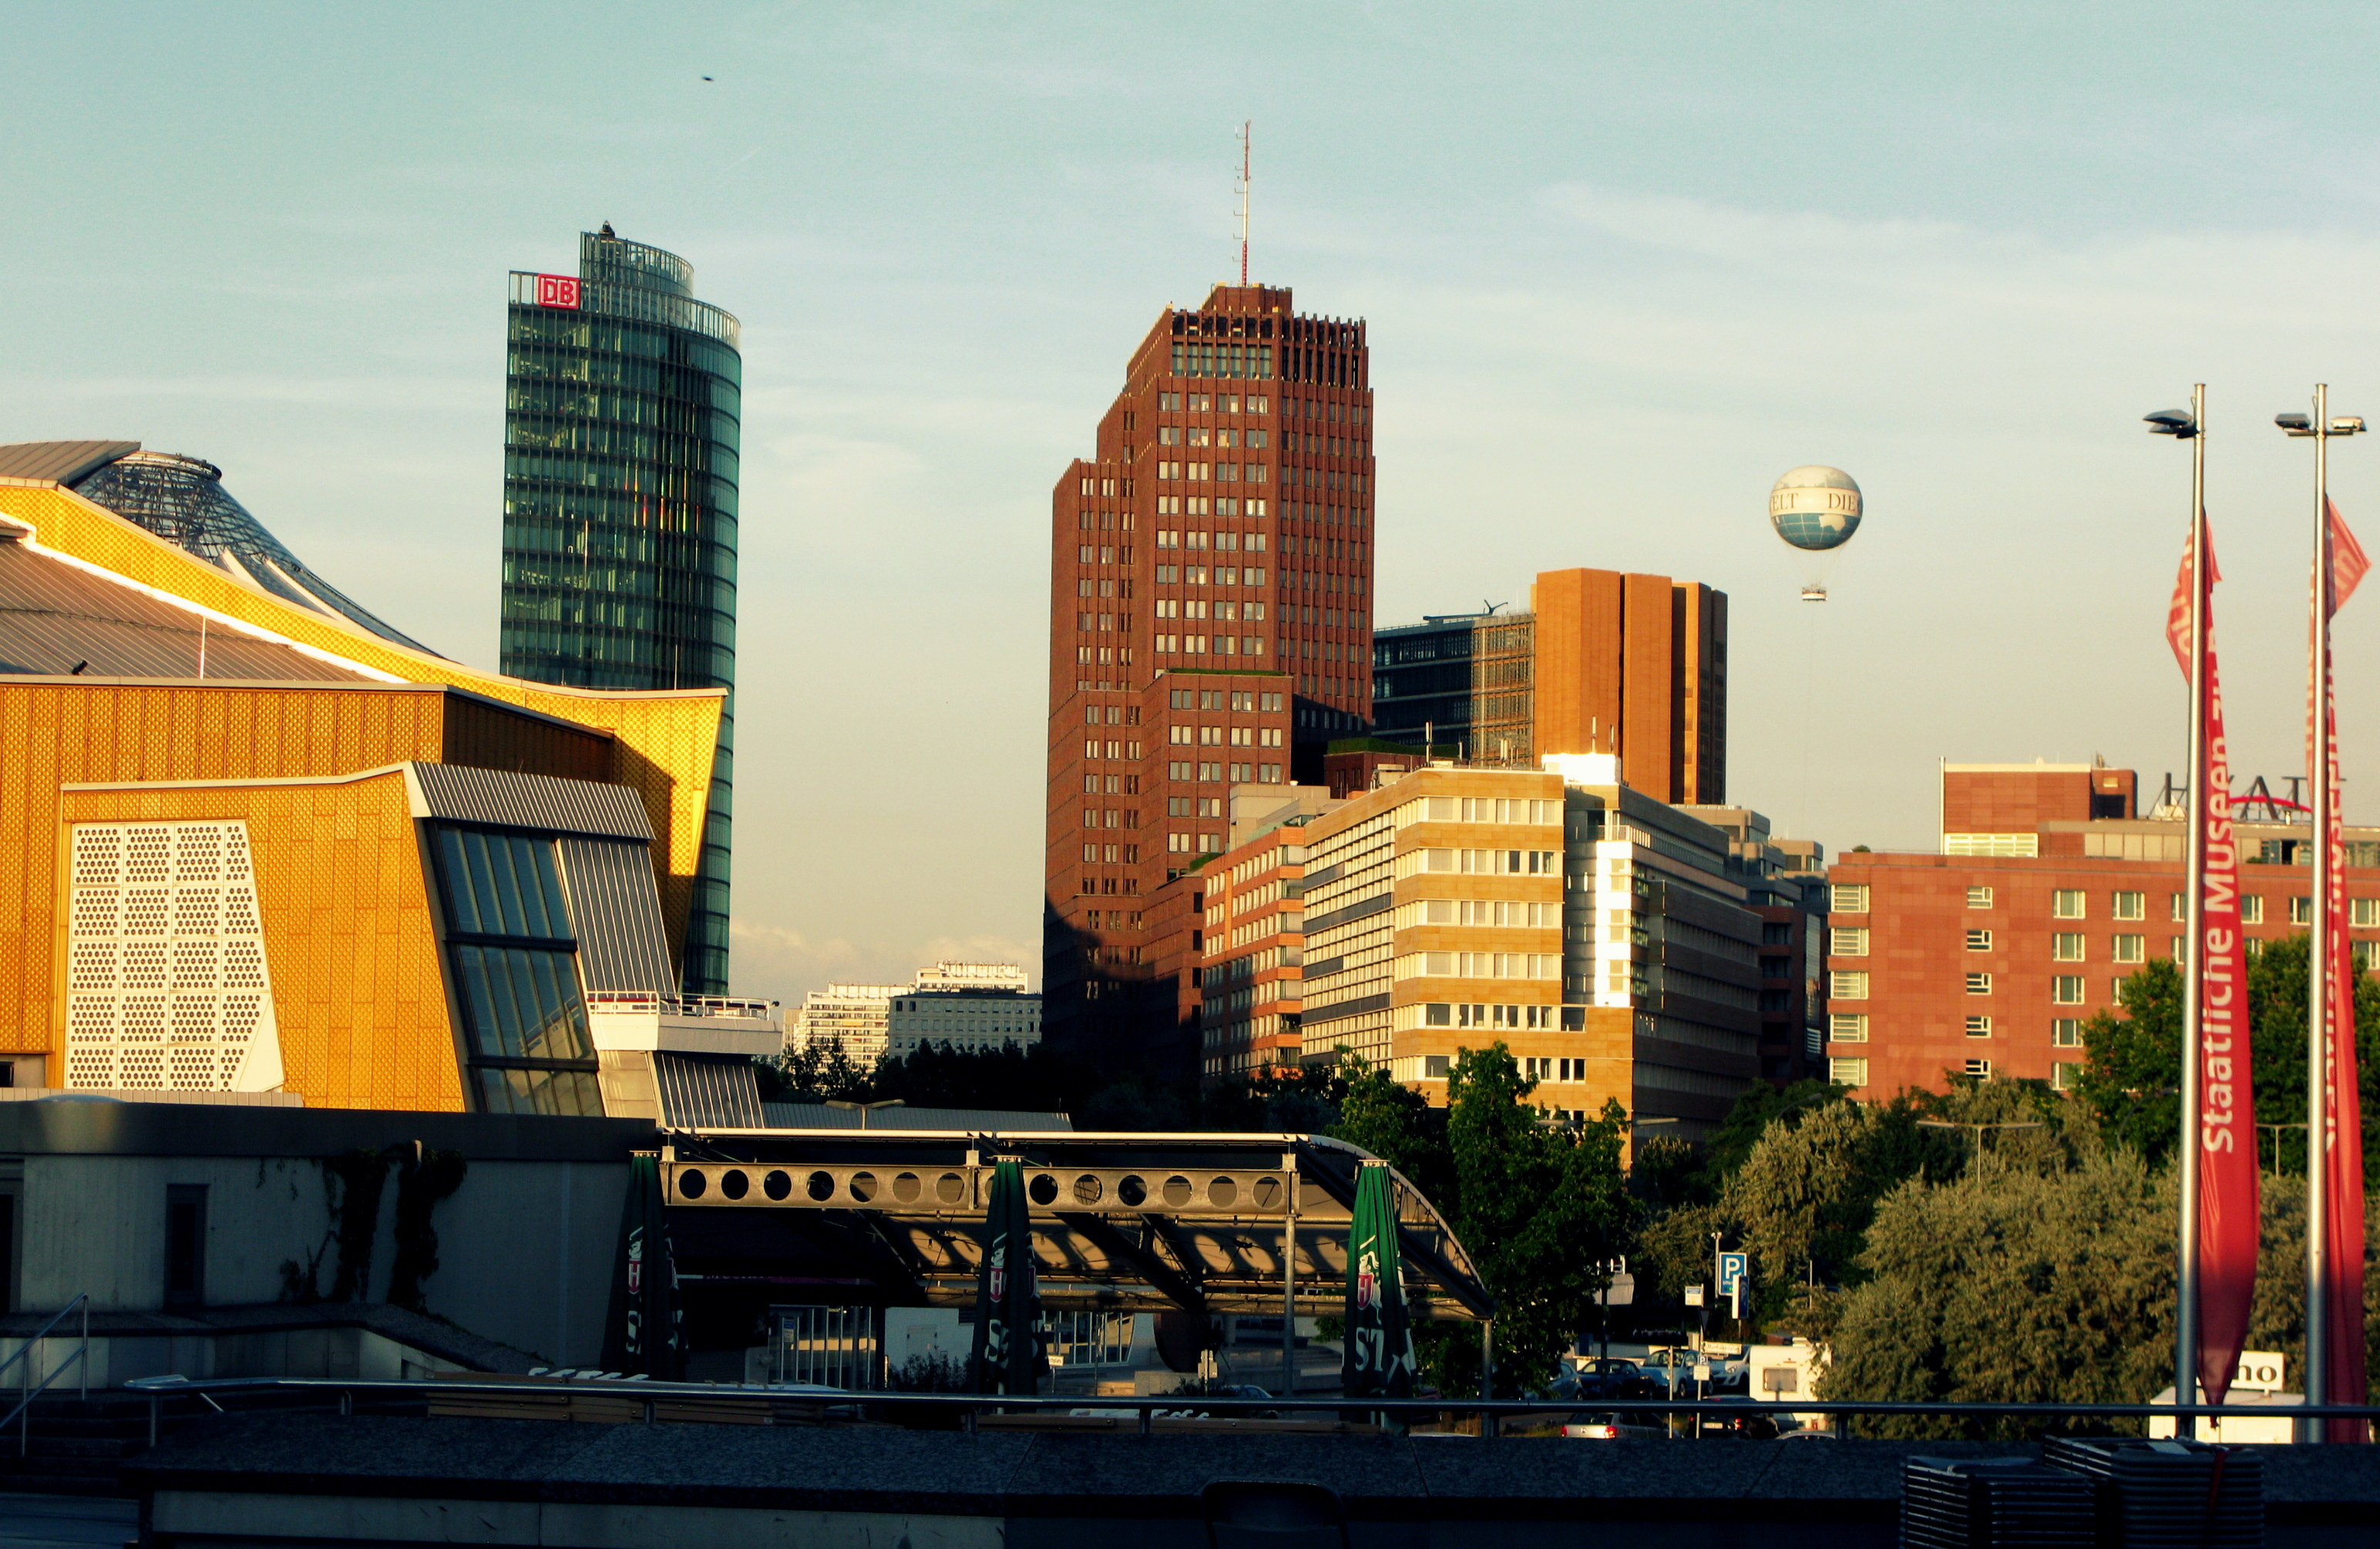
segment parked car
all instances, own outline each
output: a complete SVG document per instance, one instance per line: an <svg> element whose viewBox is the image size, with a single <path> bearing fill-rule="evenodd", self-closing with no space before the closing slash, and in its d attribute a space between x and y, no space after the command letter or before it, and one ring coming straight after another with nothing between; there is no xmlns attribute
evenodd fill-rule
<svg viewBox="0 0 2380 1549"><path fill-rule="evenodd" d="M1576 1363L1573 1394L1578 1399L1632 1399L1656 1397L1659 1390L1636 1361L1606 1357L1585 1359Z"/></svg>
<svg viewBox="0 0 2380 1549"><path fill-rule="evenodd" d="M1750 1439L1779 1439L1780 1432L1777 1418L1754 1405L1749 1397L1731 1397L1718 1401L1730 1405L1746 1406L1740 1411L1714 1413L1706 1411L1700 1416L1700 1434L1740 1437Z"/></svg>
<svg viewBox="0 0 2380 1549"><path fill-rule="evenodd" d="M1585 1410L1572 1414L1560 1427L1563 1437L1589 1439L1661 1439L1667 1433L1658 1426L1641 1423L1641 1417L1624 1416L1617 1412Z"/></svg>

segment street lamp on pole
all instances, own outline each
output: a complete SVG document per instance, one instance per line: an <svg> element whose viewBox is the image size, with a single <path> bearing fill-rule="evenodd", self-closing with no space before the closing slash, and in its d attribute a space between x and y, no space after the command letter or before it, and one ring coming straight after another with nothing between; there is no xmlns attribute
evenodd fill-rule
<svg viewBox="0 0 2380 1549"><path fill-rule="evenodd" d="M2175 1394L2185 1408L2197 1402L2200 1161L2198 1141L2202 1114L2201 1069L2201 1009L2204 983L2204 881L2206 863L2206 713L2210 693L2205 672L2207 572L2204 500L2204 384L2194 384L2189 410L2166 409L2145 416L2151 432L2188 442L2192 446L2189 759L2185 921L2189 946L2184 978L2177 1256L2178 1296L2175 1332ZM2178 1416L2177 1434L2185 1438L2195 1435L2195 1417Z"/></svg>
<svg viewBox="0 0 2380 1549"><path fill-rule="evenodd" d="M2327 1389L2328 1218L2337 1203L2330 1199L2324 1156L2329 1141L2329 964L2334 833L2326 696L2329 635L2331 551L2327 490L2327 449L2330 439L2358 434L2366 428L2361 417L2329 417L2326 384L2317 383L2311 416L2292 411L2275 416L2276 423L2288 436L2313 440L2315 453L2314 533L2309 673L2313 721L2309 741L2313 843L2309 948L2306 1291L2304 1388L2309 1403L2321 1403ZM2302 1441L2324 1441L2325 1425L2311 1422L2301 1424Z"/></svg>
<svg viewBox="0 0 2380 1549"><path fill-rule="evenodd" d="M1982 1147L1982 1133L1986 1131L2035 1129L2045 1127L2044 1121L2018 1121L1982 1123L1972 1123L1934 1119L1922 1119L1917 1121L1918 1127L1974 1131L1974 1143L1979 1154Z"/></svg>

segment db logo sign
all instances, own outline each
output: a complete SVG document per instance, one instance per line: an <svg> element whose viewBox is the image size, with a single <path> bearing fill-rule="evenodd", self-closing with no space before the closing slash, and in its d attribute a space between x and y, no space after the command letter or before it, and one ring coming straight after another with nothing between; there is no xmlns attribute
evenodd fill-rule
<svg viewBox="0 0 2380 1549"><path fill-rule="evenodd" d="M535 277L537 303L541 307L576 309L581 306L581 282L577 277L540 273Z"/></svg>

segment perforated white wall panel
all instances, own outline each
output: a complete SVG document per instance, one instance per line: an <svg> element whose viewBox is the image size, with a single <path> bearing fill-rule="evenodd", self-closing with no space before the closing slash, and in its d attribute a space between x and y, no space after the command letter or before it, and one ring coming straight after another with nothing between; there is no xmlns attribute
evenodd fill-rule
<svg viewBox="0 0 2380 1549"><path fill-rule="evenodd" d="M232 821L75 825L72 830L66 1082L68 1087L262 1091L279 1087L283 1074L246 824Z"/></svg>

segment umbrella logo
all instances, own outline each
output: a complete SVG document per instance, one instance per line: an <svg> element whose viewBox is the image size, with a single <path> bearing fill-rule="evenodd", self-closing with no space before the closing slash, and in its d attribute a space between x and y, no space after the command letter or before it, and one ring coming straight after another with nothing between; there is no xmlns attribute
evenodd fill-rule
<svg viewBox="0 0 2380 1549"><path fill-rule="evenodd" d="M1366 1253L1360 1261L1356 1283L1356 1303L1359 1311L1376 1311L1379 1305L1378 1266L1377 1255Z"/></svg>
<svg viewBox="0 0 2380 1549"><path fill-rule="evenodd" d="M639 1228L631 1231L628 1247L626 1272L627 1290L632 1297L641 1291L643 1263L643 1229Z"/></svg>

